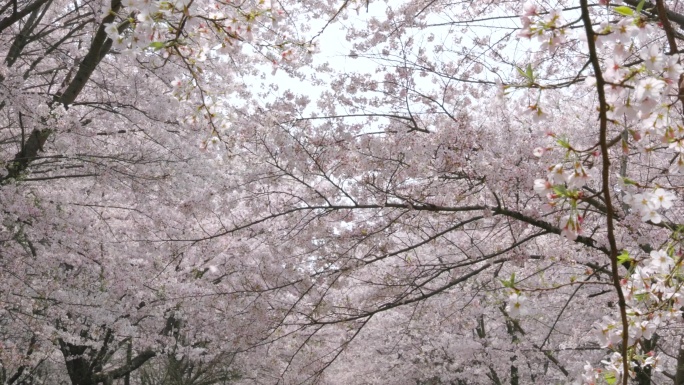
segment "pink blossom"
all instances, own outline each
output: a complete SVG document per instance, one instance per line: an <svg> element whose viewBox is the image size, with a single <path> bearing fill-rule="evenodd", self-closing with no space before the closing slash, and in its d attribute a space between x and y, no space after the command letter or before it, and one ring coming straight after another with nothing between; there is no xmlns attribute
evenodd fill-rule
<svg viewBox="0 0 684 385"><path fill-rule="evenodd" d="M653 198L659 203L659 207L661 207L664 209L669 209L671 208L676 197L673 193L661 188L657 188L653 193Z"/></svg>
<svg viewBox="0 0 684 385"><path fill-rule="evenodd" d="M532 16L534 16L538 14L538 8L535 2L531 0L529 0L524 3L523 8L523 16L527 17Z"/></svg>
<svg viewBox="0 0 684 385"><path fill-rule="evenodd" d="M656 72L660 71L664 68L665 59L664 55L660 51L658 45L651 45L646 48L643 48L640 53L640 56L644 62L645 65L648 70Z"/></svg>
<svg viewBox="0 0 684 385"><path fill-rule="evenodd" d="M561 235L571 241L576 239L581 232L581 222L580 217L574 215L570 215L564 217L561 221Z"/></svg>
<svg viewBox="0 0 684 385"><path fill-rule="evenodd" d="M637 101L643 101L646 99L654 98L658 97L666 85L664 81L653 78L647 78L640 81L636 88L635 97Z"/></svg>
<svg viewBox="0 0 684 385"><path fill-rule="evenodd" d="M662 250L658 250L650 252L650 260L649 265L654 271L659 272L669 272L674 264L674 260L668 255L666 251Z"/></svg>
<svg viewBox="0 0 684 385"><path fill-rule="evenodd" d="M553 193L553 185L546 179L536 179L534 183L534 191L541 196L545 196L550 194Z"/></svg>
<svg viewBox="0 0 684 385"><path fill-rule="evenodd" d="M562 164L557 164L549 168L549 172L547 175L548 180L555 185L563 184L567 181L568 177L567 173L566 173Z"/></svg>

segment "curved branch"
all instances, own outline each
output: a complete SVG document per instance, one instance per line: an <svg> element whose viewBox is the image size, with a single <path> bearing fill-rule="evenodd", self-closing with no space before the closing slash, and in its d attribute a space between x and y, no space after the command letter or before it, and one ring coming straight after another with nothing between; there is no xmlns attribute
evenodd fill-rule
<svg viewBox="0 0 684 385"><path fill-rule="evenodd" d="M102 20L89 48L88 52L80 64L75 76L61 95L55 95L55 101L67 108L72 104L81 92L104 56L108 52L111 47L112 41L107 36L104 25L114 22L116 14L122 5L120 0L112 0L109 14ZM37 128L32 131L27 142L15 156L13 161L7 165L8 175L0 179L0 183L17 178L27 169L30 163L36 159L39 151L43 151L43 146L53 131L49 126L41 129ZM0 32L2 29L2 22L0 22Z"/></svg>
<svg viewBox="0 0 684 385"><path fill-rule="evenodd" d="M19 11L13 12L10 16L6 17L0 21L0 34L4 30L30 13L36 10L44 4L50 0L38 0Z"/></svg>
<svg viewBox="0 0 684 385"><path fill-rule="evenodd" d="M622 381L623 385L627 385L629 377L628 341L629 335L628 331L629 327L626 310L626 301L622 290L618 268L618 249L614 231L614 209L610 192L610 164L607 134L607 116L608 106L605 93L605 82L603 78L595 43L595 37L589 13L588 0L581 0L582 19L584 23L590 58L594 72L599 103L599 111L600 131L599 136L602 160L602 190L604 197L604 203L606 208L607 236L610 247L610 258L613 284L617 294L622 326L622 344L621 349L623 368Z"/></svg>

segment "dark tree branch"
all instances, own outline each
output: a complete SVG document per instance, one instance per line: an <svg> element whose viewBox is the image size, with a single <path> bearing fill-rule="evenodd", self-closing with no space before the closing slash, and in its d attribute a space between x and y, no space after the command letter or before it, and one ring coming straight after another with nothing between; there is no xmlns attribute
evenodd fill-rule
<svg viewBox="0 0 684 385"><path fill-rule="evenodd" d="M677 364L675 376L673 385L684 385L684 345L682 345L680 340L680 346L678 351L677 360Z"/></svg>
<svg viewBox="0 0 684 385"><path fill-rule="evenodd" d="M123 377L137 369L150 359L156 356L157 353L152 350L145 350L132 359L126 364L115 369L110 370L93 375L93 379L101 382L108 378L114 379L118 379Z"/></svg>
<svg viewBox="0 0 684 385"><path fill-rule="evenodd" d="M617 293L622 325L622 345L621 349L623 368L622 381L623 385L627 385L629 378L628 341L629 335L628 330L629 326L627 315L625 296L622 290L618 268L618 249L614 229L615 216L612 201L610 185L610 163L607 132L608 119L607 115L608 109L605 92L605 81L603 77L600 63L596 49L594 32L589 11L588 0L581 0L581 12L586 35L590 58L596 80L596 87L599 104L599 137L602 161L602 192L604 196L604 202L606 209L606 218L607 236L610 247L609 252L613 284Z"/></svg>
<svg viewBox="0 0 684 385"><path fill-rule="evenodd" d="M110 12L102 21L92 41L87 54L81 62L76 74L69 84L64 92L60 95L55 95L55 101L63 105L66 109L74 102L85 86L94 72L101 60L111 47L112 42L107 36L104 25L114 22L116 14L122 5L120 0L112 0ZM34 129L26 143L19 152L15 156L14 160L7 165L8 175L0 179L0 183L8 180L15 179L23 173L28 167L31 162L36 159L38 151L43 151L43 146L54 130L48 127Z"/></svg>
<svg viewBox="0 0 684 385"><path fill-rule="evenodd" d="M22 375L26 369L26 365L21 365L17 370L13 376L6 382L7 385L11 385L15 383ZM26 355L27 358L31 356L33 354L35 345L36 343L36 337L32 335Z"/></svg>
<svg viewBox="0 0 684 385"><path fill-rule="evenodd" d="M37 9L41 6L50 0L37 0L20 11L16 11L16 7L11 15L0 20L0 33L7 28L24 17Z"/></svg>
<svg viewBox="0 0 684 385"><path fill-rule="evenodd" d="M668 19L673 22L677 24L680 28L684 29L684 15L674 12L670 10L665 10ZM653 9L654 15L658 16L659 9L653 3L649 1L645 1L643 9ZM625 0L625 4L626 3L634 7L638 6L641 0Z"/></svg>
<svg viewBox="0 0 684 385"><path fill-rule="evenodd" d="M110 12L102 21L91 43L90 49L81 62L78 71L65 91L58 98L57 102L67 107L73 103L87 83L100 62L111 46L111 39L108 39L105 29L105 25L114 22L117 13L121 7L121 0L112 0Z"/></svg>

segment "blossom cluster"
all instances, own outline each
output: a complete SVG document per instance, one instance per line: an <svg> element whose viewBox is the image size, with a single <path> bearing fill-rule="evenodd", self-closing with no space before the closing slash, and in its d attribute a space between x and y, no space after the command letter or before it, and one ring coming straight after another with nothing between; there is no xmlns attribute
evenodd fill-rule
<svg viewBox="0 0 684 385"><path fill-rule="evenodd" d="M569 203L569 214L563 217L561 221L562 235L573 241L581 232L581 225L583 221L583 217L578 210L578 203L584 196L582 189L593 178L582 162L578 160L570 163L569 167L560 163L549 167L546 179L535 179L534 189L538 195L547 197L547 207L550 208L561 206L565 202Z"/></svg>
<svg viewBox="0 0 684 385"><path fill-rule="evenodd" d="M597 369L587 362L583 369L585 369L581 376L581 380L583 384L594 385L598 383L602 379L609 384L616 384L621 379L622 363L623 358L621 354L617 352L613 352L607 359L601 362L604 366L606 370ZM660 370L660 359L650 352L643 356L639 363L643 366L648 366L657 370ZM633 361L633 367L636 367L637 363Z"/></svg>
<svg viewBox="0 0 684 385"><path fill-rule="evenodd" d="M658 45L652 43L657 27L636 14L623 18L617 23L603 22L597 34L597 46L602 48L610 55L603 62L603 77L606 83L606 100L608 104L608 118L631 132L634 143L642 152L649 152L664 144L676 152L678 161L673 165L670 172L682 172L684 168L680 143L684 134L671 116L673 105L670 100L670 95L677 95L679 91L679 79L684 69L680 63L679 56L666 54ZM595 80L590 76L587 81L591 83ZM635 66L634 57L638 58Z"/></svg>
<svg viewBox="0 0 684 385"><path fill-rule="evenodd" d="M682 258L681 254L673 255L673 249L652 251L649 256L640 261L630 258L624 251L620 259L626 263L634 264L633 273L621 281L621 287L627 305L629 360L631 367L629 375L634 378L636 368L648 367L658 371L662 370L659 357L654 351L641 352L641 340L651 340L658 328L669 322L679 322L682 315L681 309L684 304L684 290L672 276L680 274ZM613 352L609 360L603 361L604 366L603 370L594 368L588 362L583 377L584 384L593 384L601 376L608 381L621 378L623 374L621 362L622 358L619 353ZM616 349L623 339L623 328L621 323L606 315L595 327L595 333L602 347Z"/></svg>
<svg viewBox="0 0 684 385"><path fill-rule="evenodd" d="M531 1L527 1L523 7L524 14L521 18L522 28L519 32L518 36L526 38L536 37L543 47L551 51L566 41L566 32L564 26L564 21L560 10L552 10L546 13L542 16L539 9L535 3Z"/></svg>
<svg viewBox="0 0 684 385"><path fill-rule="evenodd" d="M244 41L250 42L255 39L255 33L261 25L276 24L283 16L283 12L270 1L260 1L251 9L244 9L216 1L200 10L200 3L187 0L122 0L123 12L128 16L123 20L105 24L105 31L113 43L114 48L123 51L141 52L148 49L163 50L165 55L178 54L194 59L206 57L208 52L217 48L218 54L229 54L238 50L239 44ZM115 12L110 9L105 9L105 15Z"/></svg>
<svg viewBox="0 0 684 385"><path fill-rule="evenodd" d="M680 78L684 72L679 55L665 52L661 45L654 44L655 39L663 39L660 26L642 14L643 3L635 8L600 2L605 8L592 14L596 26L594 40L603 79L609 129L622 133L614 143L621 139L623 163L634 149L648 156L656 151L666 154L670 160L669 173L684 172L684 127L676 123L682 118L675 115L676 95L680 94ZM623 326L622 315L607 315L595 325L595 334L601 346L612 351L597 369L588 362L580 379L583 384L618 383L626 375L634 377L638 368L663 369L659 357L652 351L643 351L643 340L651 340L658 329L681 318L684 293L679 281L682 254L674 241L640 258L624 250L617 261L629 271L619 285L626 302L627 324ZM586 198L583 193L593 177L584 165L589 154L575 150L568 140L551 135L565 155L563 161L552 160L545 179L535 179L534 192L546 198L545 207L564 212L559 226L563 236L573 240L581 233L584 218L577 205ZM626 214L637 215L641 221L657 225L664 222L665 212L673 207L676 197L674 190L649 181L643 184L633 183L640 191L620 191ZM535 3L527 2L523 8L521 38L537 37L551 53L564 41L563 18L557 10L540 10ZM597 87L596 76L587 75L585 86ZM511 295L509 309L517 309L519 301ZM540 158L550 149L537 148L533 153ZM623 344L626 336L628 357L623 357ZM624 373L624 362L630 363L630 373ZM529 87L542 89L543 85L530 83ZM541 92L537 105L543 103Z"/></svg>
<svg viewBox="0 0 684 385"><path fill-rule="evenodd" d="M660 223L662 221L662 217L659 211L666 210L671 208L676 197L673 193L662 188L658 188L651 192L647 192L635 194L625 193L624 203L628 205L640 215L643 222L649 221L656 224Z"/></svg>

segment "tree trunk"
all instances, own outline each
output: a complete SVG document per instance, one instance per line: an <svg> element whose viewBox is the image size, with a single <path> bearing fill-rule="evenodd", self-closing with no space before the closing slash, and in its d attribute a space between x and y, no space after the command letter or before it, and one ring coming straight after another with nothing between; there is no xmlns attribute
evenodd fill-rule
<svg viewBox="0 0 684 385"><path fill-rule="evenodd" d="M678 353L677 360L677 364L674 385L684 385L684 348L682 345L684 342L684 337L680 341L680 347Z"/></svg>

